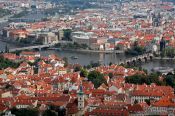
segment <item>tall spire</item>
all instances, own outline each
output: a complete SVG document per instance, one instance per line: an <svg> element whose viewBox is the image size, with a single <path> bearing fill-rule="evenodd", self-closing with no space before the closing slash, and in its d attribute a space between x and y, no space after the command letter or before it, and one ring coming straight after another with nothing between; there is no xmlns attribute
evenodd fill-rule
<svg viewBox="0 0 175 116"><path fill-rule="evenodd" d="M81 111L84 109L84 104L85 106L84 101L84 94L82 84L81 82L80 86L78 94L77 92L78 98L78 110Z"/></svg>

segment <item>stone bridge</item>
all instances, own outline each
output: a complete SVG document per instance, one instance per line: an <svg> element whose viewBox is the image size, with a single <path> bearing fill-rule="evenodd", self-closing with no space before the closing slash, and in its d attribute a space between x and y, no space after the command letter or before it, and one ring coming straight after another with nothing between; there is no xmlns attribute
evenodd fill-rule
<svg viewBox="0 0 175 116"><path fill-rule="evenodd" d="M41 45L27 46L28 47L15 48L9 49L9 52L13 52L17 51L28 50L36 49L41 50L43 48L48 48L52 47L56 44L60 43L61 44L65 44L70 43L72 42L62 41L58 41L60 42L49 44Z"/></svg>
<svg viewBox="0 0 175 116"><path fill-rule="evenodd" d="M128 58L122 61L119 61L117 65L126 64L130 64L138 62L145 62L153 58L154 54L153 56L153 53L144 53L146 54L136 56L134 57Z"/></svg>
<svg viewBox="0 0 175 116"><path fill-rule="evenodd" d="M9 49L9 52L13 52L17 51L28 50L37 49L41 50L43 48L48 48L52 46L54 46L54 44L47 44L45 45L40 45L30 46L26 47L16 48Z"/></svg>

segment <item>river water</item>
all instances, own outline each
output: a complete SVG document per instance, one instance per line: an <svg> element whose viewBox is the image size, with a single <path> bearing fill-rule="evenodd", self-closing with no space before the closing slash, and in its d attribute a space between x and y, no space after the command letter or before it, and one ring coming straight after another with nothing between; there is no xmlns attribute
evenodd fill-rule
<svg viewBox="0 0 175 116"><path fill-rule="evenodd" d="M44 55L52 54L56 54L61 57L67 57L69 62L70 63L75 64L73 63L78 63L82 65L88 65L91 61L95 62L99 62L100 60L101 64L107 65L111 62L114 63L114 64L119 62L119 61L124 59L127 58L131 57L132 56L127 56L124 54L112 54L96 53L81 53L65 51L59 51L48 50L44 51L41 51L41 54ZM155 67L168 67L175 68L175 61L165 60L151 60L153 61L149 61L145 63L140 64L140 66L144 69L148 70L149 72ZM72 59L71 56L75 56L79 58L77 59Z"/></svg>
<svg viewBox="0 0 175 116"><path fill-rule="evenodd" d="M47 50L42 50L44 51L40 51L41 55L46 56L50 54L55 54L63 58L63 57L67 57L68 58L68 62L72 64L78 63L84 66L84 65L88 65L89 63L93 61L94 62L100 62L102 64L107 65L111 62L115 64L116 63L117 63L121 60L131 57L132 56L127 56L124 54L112 54L96 53L83 53L77 52L63 51ZM168 61L154 60L146 63L142 63L140 66L143 68L149 70L147 71L151 71L152 68L161 66L166 67L168 67L175 68L175 61ZM10 48L11 48L20 47L12 44L8 44L0 41L0 51L4 50L6 45ZM79 58L77 59L72 59L71 56L75 56Z"/></svg>
<svg viewBox="0 0 175 116"><path fill-rule="evenodd" d="M17 46L13 44L11 44L4 42L0 41L0 51L4 51L6 46L9 48L16 48Z"/></svg>

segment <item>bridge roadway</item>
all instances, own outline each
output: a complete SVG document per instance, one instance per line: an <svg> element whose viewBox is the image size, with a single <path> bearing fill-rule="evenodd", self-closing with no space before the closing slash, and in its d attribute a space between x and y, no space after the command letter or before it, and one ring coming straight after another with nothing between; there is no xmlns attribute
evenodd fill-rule
<svg viewBox="0 0 175 116"><path fill-rule="evenodd" d="M116 64L118 65L125 64L127 64L140 61L146 61L153 58L154 54L153 56L153 53L144 53L146 54L136 56L134 57L129 58L122 60L124 61L120 61Z"/></svg>
<svg viewBox="0 0 175 116"><path fill-rule="evenodd" d="M53 46L59 43L62 44L72 43L73 42L63 41L58 41L60 42L50 44L40 45L30 46L18 48L15 48L9 49L9 52L13 52L17 51L28 50L37 49L41 50L43 48L48 48Z"/></svg>
<svg viewBox="0 0 175 116"><path fill-rule="evenodd" d="M118 65L127 64L132 62L143 61L143 62L149 59L152 59L154 55L152 54L154 53L146 53L142 55L140 55L126 59L115 64ZM96 70L96 67L88 69L88 72Z"/></svg>

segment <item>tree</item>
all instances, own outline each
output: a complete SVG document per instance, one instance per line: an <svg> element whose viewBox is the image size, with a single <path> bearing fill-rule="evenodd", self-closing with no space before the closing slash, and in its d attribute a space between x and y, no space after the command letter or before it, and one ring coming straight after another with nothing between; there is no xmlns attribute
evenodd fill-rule
<svg viewBox="0 0 175 116"><path fill-rule="evenodd" d="M145 50L146 52L145 48L144 48L140 46L136 46L138 47L134 47L134 52L135 50L138 54L139 55L144 54Z"/></svg>
<svg viewBox="0 0 175 116"><path fill-rule="evenodd" d="M60 48L61 47L61 43L58 43L54 46Z"/></svg>
<svg viewBox="0 0 175 116"><path fill-rule="evenodd" d="M64 62L64 67L67 67L68 65L68 61L67 57L64 57L63 60L65 63Z"/></svg>
<svg viewBox="0 0 175 116"><path fill-rule="evenodd" d="M88 69L92 68L92 65L90 64L85 67Z"/></svg>
<svg viewBox="0 0 175 116"><path fill-rule="evenodd" d="M127 83L139 84L143 84L145 82L144 78L146 78L144 75L136 74L135 75L129 76L126 77L125 80Z"/></svg>
<svg viewBox="0 0 175 116"><path fill-rule="evenodd" d="M100 66L100 62L95 62L95 63L92 61L90 61L90 65L93 67L91 68Z"/></svg>
<svg viewBox="0 0 175 116"><path fill-rule="evenodd" d="M172 87L175 87L175 75L169 74L170 75L166 75L166 78L165 76L164 80L166 83L166 85L168 85Z"/></svg>
<svg viewBox="0 0 175 116"><path fill-rule="evenodd" d="M45 110L43 114L43 116L58 116L55 114L57 113L51 110Z"/></svg>
<svg viewBox="0 0 175 116"><path fill-rule="evenodd" d="M21 52L22 51L14 51L16 52L11 52L19 56Z"/></svg>
<svg viewBox="0 0 175 116"><path fill-rule="evenodd" d="M149 85L152 83L155 83L160 85L161 83L159 80L159 78L160 74L158 73L152 73L148 75L146 75L136 74L131 76L127 76L125 79L126 82L129 83L137 84L141 84L145 83Z"/></svg>
<svg viewBox="0 0 175 116"><path fill-rule="evenodd" d="M175 49L173 48L168 47L164 50L166 50L166 56L172 58L175 56Z"/></svg>
<svg viewBox="0 0 175 116"><path fill-rule="evenodd" d="M143 69L143 70L147 75L148 73L147 69Z"/></svg>
<svg viewBox="0 0 175 116"><path fill-rule="evenodd" d="M21 109L12 108L11 111L11 113L17 116L38 116L39 113L37 109L29 109L25 108Z"/></svg>
<svg viewBox="0 0 175 116"><path fill-rule="evenodd" d="M25 38L19 39L20 41L19 42L23 44L30 44L31 43L31 39Z"/></svg>
<svg viewBox="0 0 175 116"><path fill-rule="evenodd" d="M47 116L52 114L53 113L57 113L57 116L65 116L66 115L66 111L65 107L61 106L49 105L49 109L45 110L44 115ZM68 94L68 89L67 92L66 94ZM52 115L54 116L54 114Z"/></svg>
<svg viewBox="0 0 175 116"><path fill-rule="evenodd" d="M81 66L76 66L74 69L75 72L77 72L81 70Z"/></svg>
<svg viewBox="0 0 175 116"><path fill-rule="evenodd" d="M0 69L4 69L9 67L16 68L19 66L19 63L16 63L4 58L3 56L0 56Z"/></svg>
<svg viewBox="0 0 175 116"><path fill-rule="evenodd" d="M71 36L72 30L70 29L64 29L63 31L64 35L63 40L71 41Z"/></svg>
<svg viewBox="0 0 175 116"><path fill-rule="evenodd" d="M146 104L150 106L151 102L150 104L150 99L145 99L145 102L148 103Z"/></svg>
<svg viewBox="0 0 175 116"><path fill-rule="evenodd" d="M86 49L88 48L88 45L86 44L81 44L81 48Z"/></svg>
<svg viewBox="0 0 175 116"><path fill-rule="evenodd" d="M138 45L138 41L134 41L134 45L132 46L137 47Z"/></svg>
<svg viewBox="0 0 175 116"><path fill-rule="evenodd" d="M113 78L114 74L113 76L113 72L112 74L111 72L107 75L111 78L109 79Z"/></svg>
<svg viewBox="0 0 175 116"><path fill-rule="evenodd" d="M14 86L10 84L6 84L5 87L5 89L10 90L14 89L15 87Z"/></svg>
<svg viewBox="0 0 175 116"><path fill-rule="evenodd" d="M65 116L66 114L66 109L64 108L60 108L56 111L58 112L58 116Z"/></svg>
<svg viewBox="0 0 175 116"><path fill-rule="evenodd" d="M80 72L80 76L83 77L87 77L88 75L88 71L86 69L82 68Z"/></svg>
<svg viewBox="0 0 175 116"><path fill-rule="evenodd" d="M112 64L112 62L110 62L109 65L110 67Z"/></svg>
<svg viewBox="0 0 175 116"><path fill-rule="evenodd" d="M136 100L135 99L134 104L138 104L138 100Z"/></svg>
<svg viewBox="0 0 175 116"><path fill-rule="evenodd" d="M39 72L38 67L34 67L33 70L34 70L34 74L38 74L38 70Z"/></svg>
<svg viewBox="0 0 175 116"><path fill-rule="evenodd" d="M105 79L103 74L99 72L94 70L94 71L89 72L88 76L88 80L92 82L93 83L95 88L98 88L101 84L105 83L106 85L107 83Z"/></svg>

